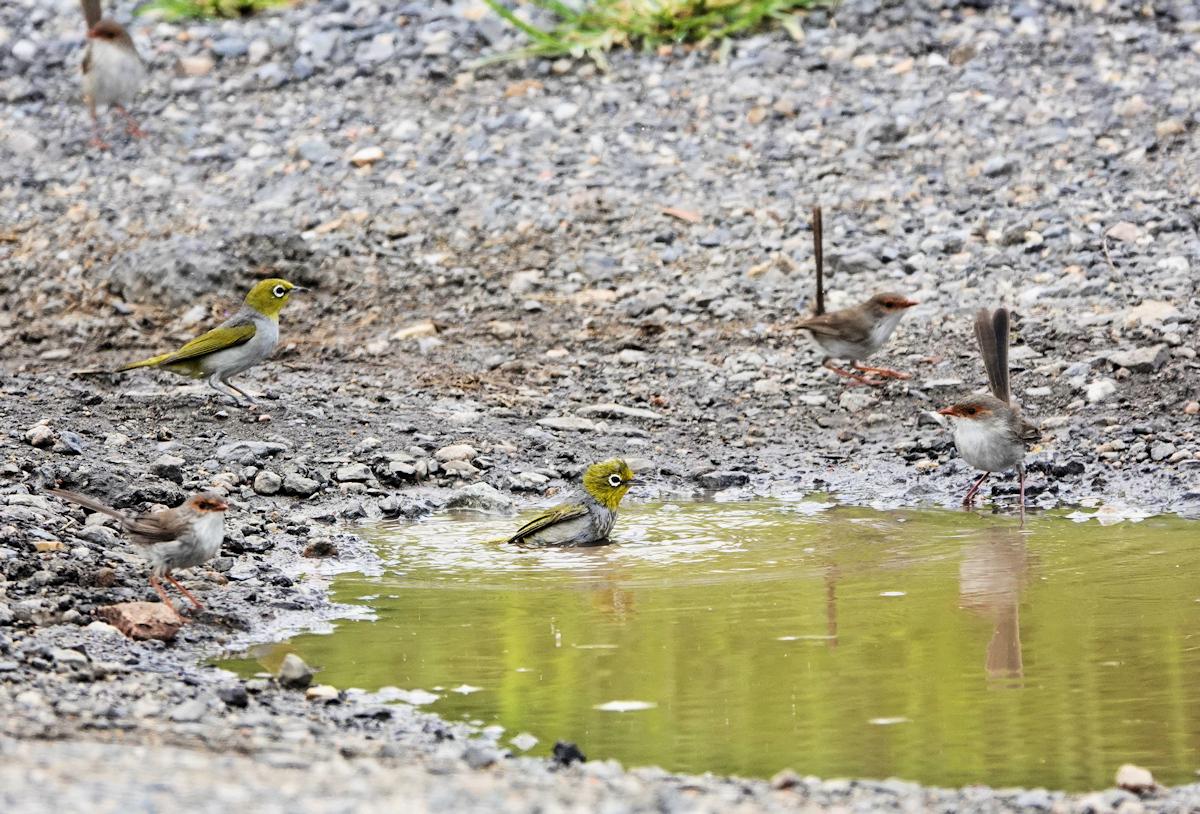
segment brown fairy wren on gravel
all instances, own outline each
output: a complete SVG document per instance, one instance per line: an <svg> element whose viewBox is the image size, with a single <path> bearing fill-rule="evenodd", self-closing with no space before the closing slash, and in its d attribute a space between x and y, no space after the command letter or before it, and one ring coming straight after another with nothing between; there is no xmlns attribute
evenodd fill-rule
<svg viewBox="0 0 1200 814"><path fill-rule="evenodd" d="M151 563L150 584L166 605L179 617L158 578L165 578L181 591L198 610L204 610L203 604L170 574L173 569L195 567L217 556L224 537L224 516L229 504L216 492L204 492L194 496L178 507L132 517L87 496L60 489L47 489L49 493L87 508L116 518L137 549Z"/></svg>
<svg viewBox="0 0 1200 814"><path fill-rule="evenodd" d="M81 67L83 92L92 122L93 134L91 144L101 150L108 147L101 135L97 107L102 105L113 109L125 119L128 133L139 138L145 135L126 108L134 99L146 78L146 68L128 32L116 21L102 16L101 0L80 0L87 27L87 44Z"/></svg>
<svg viewBox="0 0 1200 814"><path fill-rule="evenodd" d="M908 379L910 374L886 368L864 366L861 361L875 354L888 340L906 311L919 303L900 294L890 292L878 293L862 304L829 313L824 313L822 212L820 207L813 207L814 250L817 292L815 314L797 323L796 328L809 331L813 339L825 353L822 365L837 374L858 383L878 386L884 383L881 379L862 374L875 374L884 378ZM847 370L832 364L834 359L850 360L853 370Z"/></svg>
<svg viewBox="0 0 1200 814"><path fill-rule="evenodd" d="M1020 512L1023 523L1025 512L1025 474L1023 464L1027 444L1041 437L1038 428L1023 418L1019 407L1011 398L1009 379L1008 356L1010 316L1007 309L999 308L992 312L982 308L976 315L974 327L992 395L974 395L938 411L952 422L956 448L965 461L983 473L968 491L962 502L968 507L990 473L1016 469L1020 485Z"/></svg>

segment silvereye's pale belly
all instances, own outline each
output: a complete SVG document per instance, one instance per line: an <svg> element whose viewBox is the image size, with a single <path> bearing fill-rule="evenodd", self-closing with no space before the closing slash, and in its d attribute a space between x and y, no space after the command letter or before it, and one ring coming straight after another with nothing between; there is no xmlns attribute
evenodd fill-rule
<svg viewBox="0 0 1200 814"><path fill-rule="evenodd" d="M276 321L261 315L255 314L249 318L255 325L255 335L245 343L211 353L201 357L163 366L170 371L195 378L207 378L217 374L220 379L226 379L257 365L271 356L278 343L279 329Z"/></svg>

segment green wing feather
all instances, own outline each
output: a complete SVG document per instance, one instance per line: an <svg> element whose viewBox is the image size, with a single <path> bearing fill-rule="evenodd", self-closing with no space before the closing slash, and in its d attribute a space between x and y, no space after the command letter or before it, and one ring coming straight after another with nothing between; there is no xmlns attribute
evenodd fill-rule
<svg viewBox="0 0 1200 814"><path fill-rule="evenodd" d="M153 357L123 366L118 370L123 371L138 368L170 365L191 360L246 343L256 334L255 325L252 322L233 326L220 326L190 341L174 352Z"/></svg>
<svg viewBox="0 0 1200 814"><path fill-rule="evenodd" d="M552 508L538 515L519 528L515 534L506 541L509 543L517 543L538 532L564 521L586 515L589 510L582 504L564 504Z"/></svg>

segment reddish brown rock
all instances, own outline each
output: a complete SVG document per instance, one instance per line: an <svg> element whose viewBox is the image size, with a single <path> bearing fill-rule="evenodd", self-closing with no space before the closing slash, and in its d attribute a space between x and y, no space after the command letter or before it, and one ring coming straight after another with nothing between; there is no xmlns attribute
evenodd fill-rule
<svg viewBox="0 0 1200 814"><path fill-rule="evenodd" d="M336 547L331 540L319 540L309 544L303 551L302 556L309 558L324 558L336 556L338 552Z"/></svg>
<svg viewBox="0 0 1200 814"><path fill-rule="evenodd" d="M101 567L94 571L91 578L91 582L94 586L105 588L112 587L116 582L117 575L115 569L108 567Z"/></svg>
<svg viewBox="0 0 1200 814"><path fill-rule="evenodd" d="M97 616L115 627L128 637L141 640L148 639L156 639L166 641L173 639L182 625L182 620L162 603L144 602L132 602L100 607L97 611Z"/></svg>

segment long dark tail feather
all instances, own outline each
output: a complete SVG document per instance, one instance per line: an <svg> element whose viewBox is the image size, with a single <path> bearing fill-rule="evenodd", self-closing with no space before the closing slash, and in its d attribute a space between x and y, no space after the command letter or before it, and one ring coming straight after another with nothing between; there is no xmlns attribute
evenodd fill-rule
<svg viewBox="0 0 1200 814"><path fill-rule="evenodd" d="M1009 327L1010 322L1008 309L1000 308L992 312L982 308L977 314L975 321L975 332L993 396L1007 404L1010 400L1008 356Z"/></svg>
<svg viewBox="0 0 1200 814"><path fill-rule="evenodd" d="M81 0L81 4L86 24L88 30L92 29L100 20L102 16L101 0Z"/></svg>
<svg viewBox="0 0 1200 814"><path fill-rule="evenodd" d="M814 246L814 257L816 273L816 297L814 309L814 315L819 316L825 313L823 279L823 233L822 210L819 205L815 205L812 210L812 223Z"/></svg>
<svg viewBox="0 0 1200 814"><path fill-rule="evenodd" d="M81 494L61 489L49 488L46 491L63 499L75 503L84 507L116 518L124 523L130 522L128 516L91 498Z"/></svg>

